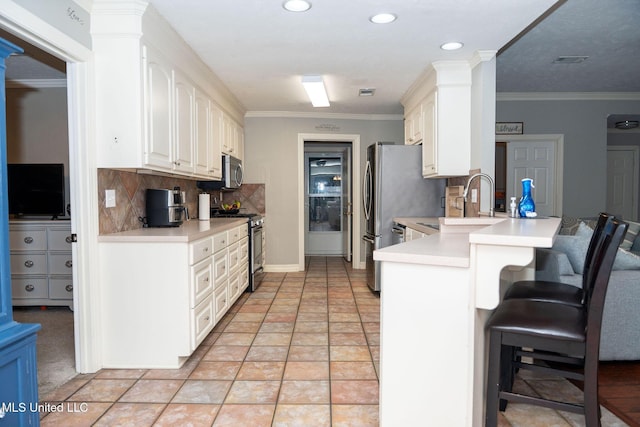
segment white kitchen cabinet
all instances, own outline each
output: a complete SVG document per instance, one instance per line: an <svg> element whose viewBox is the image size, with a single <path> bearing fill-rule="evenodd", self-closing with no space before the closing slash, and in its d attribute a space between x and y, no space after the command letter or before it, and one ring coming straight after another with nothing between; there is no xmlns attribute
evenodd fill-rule
<svg viewBox="0 0 640 427"><path fill-rule="evenodd" d="M409 145L413 145L421 143L423 139L424 116L422 104L418 104L405 118L405 144Z"/></svg>
<svg viewBox="0 0 640 427"><path fill-rule="evenodd" d="M224 230L212 229L210 234L193 241L150 241L143 238L118 241L111 240L100 242L101 276L104 280L103 313L119 313L116 317L110 315L104 319L105 325L103 348L103 365L110 368L179 368L195 350L246 288L242 286L241 278L248 277L248 259L242 264L242 252L238 250L248 238L246 223L237 225Z"/></svg>
<svg viewBox="0 0 640 427"><path fill-rule="evenodd" d="M211 141L208 146L209 148L207 155L208 170L212 178L220 180L222 179L222 142L224 138L223 113L221 109L211 101L210 110L210 135Z"/></svg>
<svg viewBox="0 0 640 427"><path fill-rule="evenodd" d="M95 86L95 132L97 136L96 161L98 168L126 169L176 175L205 180L221 179L221 138L211 122L211 105L214 105L241 128L243 123L244 108L217 77L172 29L154 9L130 5L133 9L117 4L98 8L92 16L92 31L95 37L92 46ZM231 144L229 149L237 157L242 155L239 135L238 142Z"/></svg>
<svg viewBox="0 0 640 427"><path fill-rule="evenodd" d="M174 156L173 170L190 174L195 173L194 158L194 136L195 132L194 107L195 87L180 71L174 69L174 115L175 121Z"/></svg>
<svg viewBox="0 0 640 427"><path fill-rule="evenodd" d="M244 143L243 128L229 116L223 114L223 129L222 152L242 160L244 149Z"/></svg>
<svg viewBox="0 0 640 427"><path fill-rule="evenodd" d="M431 71L421 78L418 83L402 101L407 111L405 118L405 142L415 144L419 138L422 145L423 177L428 178L463 176L469 175L471 153L471 65L466 61L440 61L434 63Z"/></svg>
<svg viewBox="0 0 640 427"><path fill-rule="evenodd" d="M16 220L9 223L10 256L12 293L12 303L16 306L68 306L73 310L72 241L70 223L62 221L26 221Z"/></svg>
<svg viewBox="0 0 640 427"><path fill-rule="evenodd" d="M143 57L145 77L144 84L144 109L146 117L144 162L146 166L156 167L162 170L173 170L173 76L171 64L163 58L161 54L145 46L143 50Z"/></svg>

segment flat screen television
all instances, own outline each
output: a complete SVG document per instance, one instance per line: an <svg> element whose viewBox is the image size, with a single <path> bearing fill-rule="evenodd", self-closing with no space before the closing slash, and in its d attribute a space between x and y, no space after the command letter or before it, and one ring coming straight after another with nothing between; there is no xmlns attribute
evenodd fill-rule
<svg viewBox="0 0 640 427"><path fill-rule="evenodd" d="M39 163L41 164L7 164L7 173L9 213L18 216L48 216L54 218L65 215L65 191L64 164L51 164Z"/></svg>

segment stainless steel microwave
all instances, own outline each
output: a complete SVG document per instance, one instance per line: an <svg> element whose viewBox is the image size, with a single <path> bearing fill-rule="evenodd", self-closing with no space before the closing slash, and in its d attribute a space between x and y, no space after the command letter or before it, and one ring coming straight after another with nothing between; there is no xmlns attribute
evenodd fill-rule
<svg viewBox="0 0 640 427"><path fill-rule="evenodd" d="M210 190L222 190L237 189L242 185L243 179L243 169L241 160L229 155L222 155L222 181L197 181L197 187L205 191Z"/></svg>

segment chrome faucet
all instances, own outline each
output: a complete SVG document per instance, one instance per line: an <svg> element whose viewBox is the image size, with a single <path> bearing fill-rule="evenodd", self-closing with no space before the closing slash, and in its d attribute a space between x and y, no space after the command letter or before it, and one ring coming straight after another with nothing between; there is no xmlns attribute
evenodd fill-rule
<svg viewBox="0 0 640 427"><path fill-rule="evenodd" d="M491 189L490 196L490 201L489 216L494 218L495 214L494 204L495 204L494 198L495 196L495 186L493 178L489 175L484 173L476 173L470 177L464 190L462 196L467 203L467 197L470 185L473 180L477 177L485 177L489 181Z"/></svg>

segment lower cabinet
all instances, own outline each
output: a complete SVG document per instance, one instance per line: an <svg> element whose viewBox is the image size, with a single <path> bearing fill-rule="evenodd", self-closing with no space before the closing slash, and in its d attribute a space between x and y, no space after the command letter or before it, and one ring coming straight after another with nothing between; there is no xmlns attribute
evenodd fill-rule
<svg viewBox="0 0 640 427"><path fill-rule="evenodd" d="M248 283L248 258L243 256L242 248L248 245L248 226L244 224L191 242L109 241L100 243L101 271L103 294L102 305L104 337L103 346L103 367L108 368L179 368L202 342L247 287Z"/></svg>

